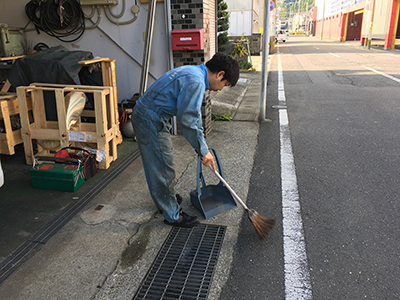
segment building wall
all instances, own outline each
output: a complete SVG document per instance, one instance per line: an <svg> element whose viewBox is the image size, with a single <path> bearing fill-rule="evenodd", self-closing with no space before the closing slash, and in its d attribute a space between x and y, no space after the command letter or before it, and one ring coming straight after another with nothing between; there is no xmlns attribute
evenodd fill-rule
<svg viewBox="0 0 400 300"><path fill-rule="evenodd" d="M376 1L374 13L374 21L373 25L372 38L381 39L385 39L386 34L388 27L388 23L389 19L388 17L390 13L390 5L392 2L392 0L378 0L380 1L374 0ZM370 23L371 22L368 22L368 27Z"/></svg>
<svg viewBox="0 0 400 300"><path fill-rule="evenodd" d="M228 36L239 36L243 34L244 35L251 35L252 29L252 13L251 9L246 11L231 11L230 14L230 26L228 32Z"/></svg>
<svg viewBox="0 0 400 300"><path fill-rule="evenodd" d="M339 39L341 29L340 24L340 16L339 14L335 14L325 18L323 26L323 36L322 34L323 39L325 39L334 40ZM322 20L317 20L316 22L315 35L319 37L321 36Z"/></svg>
<svg viewBox="0 0 400 300"><path fill-rule="evenodd" d="M259 0L253 0L253 4L252 9L253 9L252 26L252 34L255 34L260 33L260 26L262 26L262 24L260 24L260 14L261 8L260 10Z"/></svg>
<svg viewBox="0 0 400 300"><path fill-rule="evenodd" d="M330 16L328 22L326 22L330 25L326 27L328 28L330 33L329 39L335 39L340 36L341 25L340 22L340 15L338 14L337 14Z"/></svg>
<svg viewBox="0 0 400 300"><path fill-rule="evenodd" d="M361 36L361 31L363 20L363 13L356 14L352 12L348 14L348 22L346 38L347 41L356 40L361 40L362 34Z"/></svg>
<svg viewBox="0 0 400 300"><path fill-rule="evenodd" d="M318 20L322 19L323 15L326 17L340 13L340 11L360 4L364 7L369 0L316 0L314 5L318 7L317 16L317 20ZM323 10L324 4L325 2L325 11ZM378 2L382 0L376 0Z"/></svg>
<svg viewBox="0 0 400 300"><path fill-rule="evenodd" d="M215 34L216 36L216 14L216 1L212 0L189 0L185 1L179 0L171 0L172 29L183 29L204 28L204 50L180 51L173 51L174 63L174 67L185 65L198 65L207 61L215 54L216 42Z"/></svg>
<svg viewBox="0 0 400 300"><path fill-rule="evenodd" d="M185 29L204 28L204 50L175 51L173 52L174 62L174 67L186 65L199 65L207 61L212 58L216 51L216 0L171 0L172 29ZM206 138L212 131L211 113L211 99L210 92L206 91L203 99L202 108L202 124ZM182 18L183 14L186 17Z"/></svg>
<svg viewBox="0 0 400 300"><path fill-rule="evenodd" d="M366 4L369 4L368 0L316 0L317 12L316 29L315 27L316 36L322 37L323 39L336 40L341 40L342 36L342 32L347 33L346 40L361 40L363 33L363 24L365 24L365 19L363 18ZM342 21L343 13L347 18L347 28L344 30ZM355 21L357 21L357 26L350 26ZM325 5L325 11L324 8L324 3ZM322 23L323 16L324 19Z"/></svg>
<svg viewBox="0 0 400 300"><path fill-rule="evenodd" d="M230 13L230 27L228 31L229 36L251 35L253 34L260 33L260 27L262 27L262 22L260 22L260 4L259 0L225 0L228 6L228 10Z"/></svg>
<svg viewBox="0 0 400 300"><path fill-rule="evenodd" d="M139 92L141 75L141 66L143 58L144 40L144 35L146 31L148 4L137 1L137 5L141 8L137 20L131 24L125 25L116 25L109 21L105 16L103 8L101 10L102 17L98 26L94 29L87 29L80 39L72 43L63 43L41 31L39 35L35 30L27 31L26 34L27 41L33 46L40 42L44 43L51 47L61 45L72 51L77 50L88 51L92 52L95 57L106 57L116 60L116 75L118 95L118 100L130 99L134 93ZM168 70L167 59L167 39L164 12L164 3L157 3L156 8L153 40L150 60L149 71L148 86L164 73ZM25 27L29 21L24 11L27 0L0 0L0 17L1 23L6 23L10 27ZM125 21L130 20L133 16L130 8L135 4L135 0L126 0L126 10L124 14L118 21ZM122 8L122 0L119 4L113 8L113 12L118 15ZM90 7L83 7L83 10L88 16L91 11ZM27 29L33 29L33 25L29 24ZM97 12L92 19L97 21ZM86 25L91 26L90 21L86 20Z"/></svg>
<svg viewBox="0 0 400 300"><path fill-rule="evenodd" d="M217 9L217 0L204 0L203 17L203 21L205 33L205 43L204 56L205 62L212 58L212 56L216 53L217 45L217 40L216 38L217 34L216 29L217 31L217 15L216 17Z"/></svg>
<svg viewBox="0 0 400 300"><path fill-rule="evenodd" d="M368 38L371 25L372 15L372 11L371 9L373 0L316 0L317 11L316 36L320 36L321 32L324 2L325 4L325 13L323 38L340 40L340 30L338 34L332 20L335 19L339 14L339 20L342 12L347 18L346 39L349 40L359 39L364 40ZM394 0L375 0L375 4L373 16L372 39L388 40L389 23L391 19L390 17ZM357 26L351 26L354 21L358 22Z"/></svg>
<svg viewBox="0 0 400 300"><path fill-rule="evenodd" d="M399 20L398 20L396 32L396 39L400 39L400 24ZM396 5L400 5L399 3Z"/></svg>
<svg viewBox="0 0 400 300"><path fill-rule="evenodd" d="M28 25L26 34L27 42L33 46L42 41L50 47L61 45L72 51L76 50L89 51L96 57L106 57L116 60L116 77L119 102L125 99L130 99L134 94L139 92L141 79L143 55L147 28L148 8L149 4L133 0L126 0L126 6L124 15L116 21L122 22L132 19L133 15L131 9L134 4L138 5L140 9L136 22L125 25L116 25L107 19L103 8L101 8L101 20L97 28L86 30L81 38L74 42L68 43L61 42L43 32L37 33L32 24ZM210 59L215 52L216 42L215 8L216 0L171 0L172 29L199 28L204 28L205 51L174 52L174 62L176 66L187 64L200 64ZM148 87L158 78L168 70L168 54L167 47L169 38L166 27L165 16L165 3L157 1L149 68ZM5 23L10 27L25 27L29 21L24 9L28 0L0 0L0 23ZM122 10L122 0L118 5L112 7L113 14L119 14ZM91 12L91 7L84 6L82 9L88 16ZM86 27L92 25L91 21L85 20ZM95 23L97 19L97 12L92 19Z"/></svg>

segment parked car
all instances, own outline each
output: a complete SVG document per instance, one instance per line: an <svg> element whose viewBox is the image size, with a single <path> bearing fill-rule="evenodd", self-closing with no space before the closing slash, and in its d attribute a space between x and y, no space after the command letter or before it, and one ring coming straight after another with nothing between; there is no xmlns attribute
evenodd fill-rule
<svg viewBox="0 0 400 300"><path fill-rule="evenodd" d="M285 31L283 30L279 30L277 33L276 38L276 42L286 42L287 38L287 35Z"/></svg>

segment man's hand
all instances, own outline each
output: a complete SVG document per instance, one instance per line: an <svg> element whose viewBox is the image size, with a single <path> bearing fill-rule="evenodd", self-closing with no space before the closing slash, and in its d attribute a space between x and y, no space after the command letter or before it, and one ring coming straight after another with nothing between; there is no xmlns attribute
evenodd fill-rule
<svg viewBox="0 0 400 300"><path fill-rule="evenodd" d="M209 151L206 155L201 158L201 162L204 166L208 166L207 167L211 165L215 173L216 169L214 159L211 153Z"/></svg>

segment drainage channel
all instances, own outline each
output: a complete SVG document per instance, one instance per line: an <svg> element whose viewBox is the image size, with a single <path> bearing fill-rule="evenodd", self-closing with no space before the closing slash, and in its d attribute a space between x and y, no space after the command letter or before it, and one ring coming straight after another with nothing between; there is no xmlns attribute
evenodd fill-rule
<svg viewBox="0 0 400 300"><path fill-rule="evenodd" d="M132 163L140 156L139 150L135 150L132 154L126 156L116 167L111 169L89 189L81 196L79 200L71 202L66 208L45 226L19 247L2 262L0 264L0 285L14 272L24 263L30 259L44 244L68 222L84 207L92 200L109 184L114 180Z"/></svg>
<svg viewBox="0 0 400 300"><path fill-rule="evenodd" d="M173 227L139 288L133 299L146 299L161 300L174 299L197 300L206 299L208 295L217 261L226 230L226 226L201 224L192 228L185 228Z"/></svg>

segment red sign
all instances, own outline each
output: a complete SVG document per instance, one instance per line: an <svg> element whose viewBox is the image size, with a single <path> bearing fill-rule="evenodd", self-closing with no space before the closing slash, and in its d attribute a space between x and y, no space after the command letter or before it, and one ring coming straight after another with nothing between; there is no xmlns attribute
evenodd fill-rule
<svg viewBox="0 0 400 300"><path fill-rule="evenodd" d="M275 7L275 5L273 1L270 1L270 11L272 11Z"/></svg>
<svg viewBox="0 0 400 300"><path fill-rule="evenodd" d="M67 165L63 168L69 170L74 170L78 168L78 166L76 165Z"/></svg>
<svg viewBox="0 0 400 300"><path fill-rule="evenodd" d="M39 166L38 165L38 170L48 170L53 168L53 164L43 164Z"/></svg>

